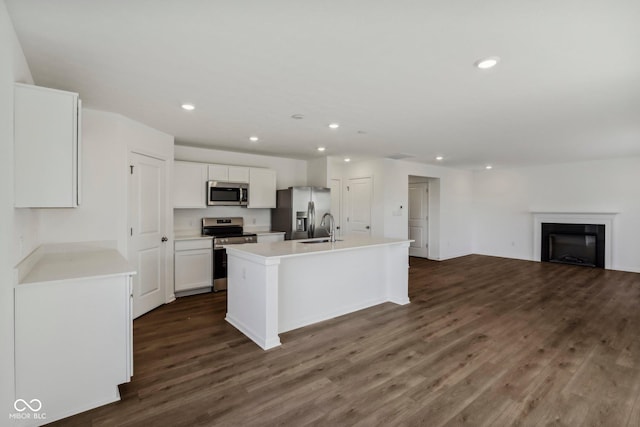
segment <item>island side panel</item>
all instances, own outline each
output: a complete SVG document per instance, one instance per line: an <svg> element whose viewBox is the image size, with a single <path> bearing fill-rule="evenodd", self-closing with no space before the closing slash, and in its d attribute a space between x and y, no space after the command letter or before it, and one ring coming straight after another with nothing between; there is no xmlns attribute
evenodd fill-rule
<svg viewBox="0 0 640 427"><path fill-rule="evenodd" d="M279 258L256 260L237 255L232 251L227 251L228 269L227 309L226 320L261 347L266 350L280 345L278 334L278 268Z"/></svg>
<svg viewBox="0 0 640 427"><path fill-rule="evenodd" d="M386 280L387 300L400 305L404 305L409 303L408 292L409 242L387 246L386 263L387 263L386 274Z"/></svg>
<svg viewBox="0 0 640 427"><path fill-rule="evenodd" d="M389 300L387 285L388 270L391 263L396 262L406 268L407 260L398 260L396 255L392 261L387 261L388 246L354 248L353 250L330 252L320 252L303 256L282 258L279 273L279 332L281 333L379 304Z"/></svg>

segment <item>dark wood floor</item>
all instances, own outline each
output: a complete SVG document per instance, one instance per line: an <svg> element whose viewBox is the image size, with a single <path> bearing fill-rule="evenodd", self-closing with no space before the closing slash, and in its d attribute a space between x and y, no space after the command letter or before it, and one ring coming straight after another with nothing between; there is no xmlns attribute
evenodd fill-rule
<svg viewBox="0 0 640 427"><path fill-rule="evenodd" d="M141 317L134 322L135 375L132 382L121 386L122 401L61 421L57 425L150 426L234 425L243 426L287 425L360 426L387 425L428 426L494 426L529 425L580 426L640 426L640 274L473 255L442 262L411 258L410 281L411 305L399 306L389 303L281 335L282 347L265 352L225 322L225 294L209 294L184 298Z"/></svg>

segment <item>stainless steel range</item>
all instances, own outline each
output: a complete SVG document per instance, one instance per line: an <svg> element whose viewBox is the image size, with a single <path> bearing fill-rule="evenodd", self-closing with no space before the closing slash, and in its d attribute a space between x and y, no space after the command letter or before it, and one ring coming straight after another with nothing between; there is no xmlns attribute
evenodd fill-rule
<svg viewBox="0 0 640 427"><path fill-rule="evenodd" d="M202 218L202 235L213 236L213 287L214 291L227 290L227 261L225 245L236 244L257 243L257 235L254 233L245 233L243 230L243 217L226 217L222 218Z"/></svg>

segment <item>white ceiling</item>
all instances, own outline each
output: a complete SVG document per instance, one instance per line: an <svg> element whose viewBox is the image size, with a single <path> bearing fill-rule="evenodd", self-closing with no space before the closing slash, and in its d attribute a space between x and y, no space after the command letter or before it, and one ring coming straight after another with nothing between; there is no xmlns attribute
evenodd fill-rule
<svg viewBox="0 0 640 427"><path fill-rule="evenodd" d="M287 0L222 1L202 0L5 0L36 84L79 92L86 107L119 113L175 136L177 143L300 158L317 158L316 146L327 146L325 154L357 158L407 153L416 161L435 164L434 156L443 155L445 165L478 170L488 163L501 167L640 155L640 1L636 0ZM483 72L472 65L478 58L495 55L502 59L496 68ZM194 104L197 110L185 113L179 106L186 101ZM335 131L327 127L334 120L342 125ZM260 143L249 143L250 135L260 136ZM304 114L303 120L291 119L292 114Z"/></svg>

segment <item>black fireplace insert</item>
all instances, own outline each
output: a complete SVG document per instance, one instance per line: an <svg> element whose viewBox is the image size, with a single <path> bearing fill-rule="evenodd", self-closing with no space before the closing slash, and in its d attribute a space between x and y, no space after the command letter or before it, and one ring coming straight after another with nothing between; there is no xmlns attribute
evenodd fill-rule
<svg viewBox="0 0 640 427"><path fill-rule="evenodd" d="M587 224L542 223L541 261L604 268L605 232L605 225Z"/></svg>

